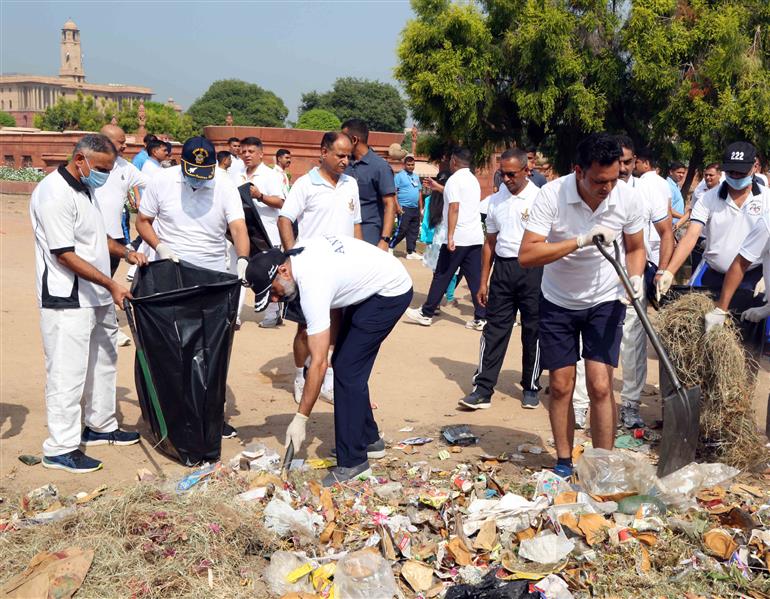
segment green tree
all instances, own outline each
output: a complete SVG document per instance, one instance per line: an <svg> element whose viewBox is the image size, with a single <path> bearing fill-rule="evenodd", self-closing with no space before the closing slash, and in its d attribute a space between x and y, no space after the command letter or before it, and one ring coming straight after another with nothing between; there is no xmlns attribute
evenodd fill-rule
<svg viewBox="0 0 770 599"><path fill-rule="evenodd" d="M342 121L351 118L360 118L366 122L372 131L402 132L407 114L405 104L398 91L393 85L376 81L347 77L337 79L330 91L323 93L313 91L303 94L299 111L300 117L309 110L321 108L333 113Z"/></svg>
<svg viewBox="0 0 770 599"><path fill-rule="evenodd" d="M145 102L146 123L145 127L148 133L159 134L167 134L178 141L183 141L192 136L200 134L200 130L189 115L177 113L172 107L158 102ZM130 107L117 114L118 125L129 133L134 133L139 129L138 110L138 103L133 103Z"/></svg>
<svg viewBox="0 0 770 599"><path fill-rule="evenodd" d="M294 128L303 129L326 131L339 130L341 125L340 119L333 113L327 110L320 108L313 108L302 113Z"/></svg>
<svg viewBox="0 0 770 599"><path fill-rule="evenodd" d="M15 118L10 114L4 111L0 111L0 127L15 127L16 123Z"/></svg>
<svg viewBox="0 0 770 599"><path fill-rule="evenodd" d="M34 126L44 130L53 131L75 130L92 131L97 131L109 120L92 96L85 96L79 91L76 98L72 100L61 98L55 105L51 106L42 113L34 116Z"/></svg>
<svg viewBox="0 0 770 599"><path fill-rule="evenodd" d="M232 114L234 125L280 127L284 126L288 111L282 99L272 92L264 89L257 85L234 79L215 81L202 96L195 100L187 112L199 129L207 125L224 125L228 112Z"/></svg>

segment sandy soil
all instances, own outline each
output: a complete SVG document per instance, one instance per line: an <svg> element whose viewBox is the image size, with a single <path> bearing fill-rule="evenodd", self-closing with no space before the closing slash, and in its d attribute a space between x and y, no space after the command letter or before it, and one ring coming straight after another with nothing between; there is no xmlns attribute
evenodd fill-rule
<svg viewBox="0 0 770 599"><path fill-rule="evenodd" d="M387 440L397 441L413 435L439 436L439 429L446 424L469 424L481 438L480 446L452 455L451 461L468 461L483 453L497 454L524 442L538 443L552 453L550 429L546 409L522 410L520 403L520 338L516 328L490 410L468 413L457 410L457 400L469 391L478 355L479 333L463 327L473 314L466 286L459 289L459 307L446 307L430 329L407 322L399 324L382 348L370 382L372 397L380 406L374 414ZM114 487L135 479L137 468L147 468L169 477L179 477L187 470L153 449L149 440L127 448L95 447L88 452L105 462L103 471L81 476L24 465L16 458L23 454L41 455L41 444L47 435L43 393L45 374L34 285L33 239L28 214L28 197L4 196L0 198L0 464L0 492L12 489L23 492L52 481L65 494L105 484ZM236 335L229 376L227 411L230 423L239 429L239 439L223 440L222 457L228 459L239 451L242 443L260 440L280 452L285 430L296 409L292 398L293 364L290 347L295 327L291 324L268 330L257 327L259 316L245 308L243 327ZM141 431L147 440L148 430L142 420L133 380L134 347L119 349L118 398L119 420L123 428ZM308 427L309 444L299 457L325 457L333 446L333 415L331 406L318 402ZM430 280L430 271L417 261L404 261L415 282L415 306L424 299ZM765 358L756 399L757 421L764 428L770 374ZM660 417L658 398L644 397L643 415L650 421ZM551 463L552 457L531 455L527 464L533 467ZM649 384L657 384L657 360L649 360ZM440 448L434 442L419 452L433 458ZM414 432L398 432L403 427L414 427ZM124 281L125 264L117 274Z"/></svg>

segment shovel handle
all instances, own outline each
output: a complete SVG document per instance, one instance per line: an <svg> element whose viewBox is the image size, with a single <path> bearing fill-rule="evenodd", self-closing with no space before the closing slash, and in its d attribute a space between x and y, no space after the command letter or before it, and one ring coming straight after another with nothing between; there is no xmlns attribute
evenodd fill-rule
<svg viewBox="0 0 770 599"><path fill-rule="evenodd" d="M613 240L614 256L603 246L603 236L595 236L593 240L596 246L602 254L612 265L616 271L637 314L657 354L667 373L676 393L680 395L684 394L684 388L679 380L674 367L671 361L640 300L634 296L634 290L626 271L620 262L620 248L617 240Z"/></svg>

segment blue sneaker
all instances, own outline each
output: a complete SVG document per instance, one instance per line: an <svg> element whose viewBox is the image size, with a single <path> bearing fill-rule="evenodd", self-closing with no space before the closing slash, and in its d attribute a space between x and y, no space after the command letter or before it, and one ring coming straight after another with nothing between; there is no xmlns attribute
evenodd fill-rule
<svg viewBox="0 0 770 599"><path fill-rule="evenodd" d="M119 429L105 433L96 432L85 426L81 439L82 445L86 446L109 445L118 445L122 446L131 445L138 443L140 439L140 433L123 431Z"/></svg>
<svg viewBox="0 0 770 599"><path fill-rule="evenodd" d="M573 474L573 467L566 465L556 464L552 469L553 472L559 476L565 479L570 478Z"/></svg>
<svg viewBox="0 0 770 599"><path fill-rule="evenodd" d="M88 457L81 450L77 449L68 453L56 456L44 456L42 460L43 467L51 469L58 469L73 473L84 473L93 472L102 469L103 465L101 461Z"/></svg>

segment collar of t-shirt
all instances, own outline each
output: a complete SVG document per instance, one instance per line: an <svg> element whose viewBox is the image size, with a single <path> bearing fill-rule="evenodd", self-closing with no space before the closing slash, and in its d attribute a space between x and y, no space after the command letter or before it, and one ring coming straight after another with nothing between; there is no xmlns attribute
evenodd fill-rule
<svg viewBox="0 0 770 599"><path fill-rule="evenodd" d="M308 176L310 181L313 185L320 185L335 189L341 185L347 180L348 176L345 174L341 174L335 186L328 181L321 175L319 167L315 167L308 172Z"/></svg>
<svg viewBox="0 0 770 599"><path fill-rule="evenodd" d="M361 164L359 163L365 164L369 164L371 161L371 154L376 154L369 146L367 153L362 156L359 160L354 161L354 165Z"/></svg>
<svg viewBox="0 0 770 599"><path fill-rule="evenodd" d="M728 200L729 186L726 181L720 184L718 193L718 197L722 200ZM751 192L752 196L761 195L762 191L758 183L754 180L752 181Z"/></svg>
<svg viewBox="0 0 770 599"><path fill-rule="evenodd" d="M57 170L57 171L64 179L68 184L71 187L76 191L87 195L91 199L90 191L87 185L83 184L81 180L74 178L68 170L67 171L66 165L60 165Z"/></svg>
<svg viewBox="0 0 770 599"><path fill-rule="evenodd" d="M579 193L577 178L573 176L573 181L575 186L567 195L567 204L584 204L590 211L591 207L582 198ZM593 212L598 213L605 211L616 204L618 193L616 193L616 189L613 189L607 198L601 202ZM569 181L564 183L569 184Z"/></svg>

